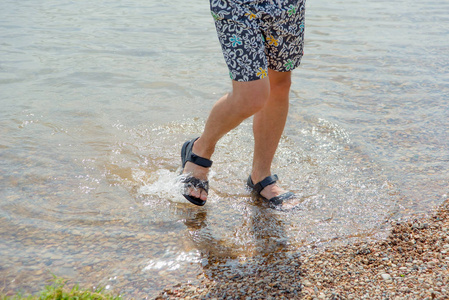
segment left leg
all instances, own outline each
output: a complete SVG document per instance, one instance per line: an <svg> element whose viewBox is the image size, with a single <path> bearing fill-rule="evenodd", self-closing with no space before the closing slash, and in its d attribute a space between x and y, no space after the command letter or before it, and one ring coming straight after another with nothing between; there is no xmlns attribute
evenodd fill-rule
<svg viewBox="0 0 449 300"><path fill-rule="evenodd" d="M279 72L269 69L268 74L270 85L270 93L269 98L263 109L258 112L254 115L253 125L254 139L255 143L254 148L254 153L251 177L255 184L271 174L271 165L280 139L284 129L287 117L289 105L289 94L291 82L291 72ZM261 195L268 199L279 195L286 192L274 183L262 190Z"/></svg>
<svg viewBox="0 0 449 300"><path fill-rule="evenodd" d="M268 75L270 83L270 94L269 99L264 108L255 115L253 126L255 145L251 178L253 185L271 175L271 165L286 123L289 105L289 94L291 82L291 71L299 66L303 52L305 0L286 0L279 6L279 10L275 9L271 16L273 21L264 29L264 34L267 38L265 49L269 68ZM282 208L293 205L293 198L288 196L275 182L260 190L260 195L268 199L279 196L286 195L287 205L282 204Z"/></svg>

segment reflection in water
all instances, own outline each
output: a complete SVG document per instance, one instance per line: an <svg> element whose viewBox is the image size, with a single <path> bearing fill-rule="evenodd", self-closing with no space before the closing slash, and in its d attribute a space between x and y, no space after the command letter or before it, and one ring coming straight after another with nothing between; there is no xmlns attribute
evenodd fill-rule
<svg viewBox="0 0 449 300"><path fill-rule="evenodd" d="M262 207L253 203L247 206L249 207L243 222L232 229L234 235L240 232L246 232L252 237L252 241L248 241L243 249L240 244L236 245L228 242L213 235L209 229L207 217L207 208L197 208L190 205L177 205L170 210L178 218L186 225L190 239L196 249L200 252L202 265L206 272L211 269L210 276L214 277L214 271L221 272L217 265L229 264L233 267L228 272L239 272L252 270L257 266L252 266L245 262L252 258L257 257L267 258L268 263L271 258L280 257L282 252L287 251L288 239L284 227L284 222L276 215L272 213L272 209Z"/></svg>
<svg viewBox="0 0 449 300"><path fill-rule="evenodd" d="M247 204L244 221L240 224L236 224L232 230L234 235L240 232L247 232L251 237L243 248L238 244L230 244L226 241L213 236L210 231L210 225L207 219L207 208L198 209L191 206L179 205L173 210L186 226L189 233L190 239L201 255L201 261L203 269L202 273L214 282L213 295L225 298L229 291L228 284L235 283L240 289L233 292L233 296L238 298L256 294L260 298L266 298L289 295L296 298L301 288L300 277L301 255L298 249L288 249L288 238L284 222L281 215L273 214L274 210L265 207L259 202L251 200ZM257 283L267 288L261 289L256 287Z"/></svg>
<svg viewBox="0 0 449 300"><path fill-rule="evenodd" d="M260 199L255 199L255 205L249 206L249 224L248 225L250 233L254 236L255 250L255 254L265 256L269 254L273 254L286 249L288 245L288 237L285 229L286 223L281 219L282 215L273 213L274 211L262 203Z"/></svg>

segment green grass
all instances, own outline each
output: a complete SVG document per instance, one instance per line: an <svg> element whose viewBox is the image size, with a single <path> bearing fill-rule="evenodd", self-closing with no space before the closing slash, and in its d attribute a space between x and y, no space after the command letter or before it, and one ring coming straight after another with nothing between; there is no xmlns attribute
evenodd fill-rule
<svg viewBox="0 0 449 300"><path fill-rule="evenodd" d="M98 288L94 290L80 289L78 285L73 286L71 289L67 286L67 281L61 278L55 276L51 284L46 286L43 291L35 295L29 295L25 296L21 293L11 296L3 295L0 291L0 300L69 300L121 300L121 296L115 296L110 293L105 291L104 288Z"/></svg>

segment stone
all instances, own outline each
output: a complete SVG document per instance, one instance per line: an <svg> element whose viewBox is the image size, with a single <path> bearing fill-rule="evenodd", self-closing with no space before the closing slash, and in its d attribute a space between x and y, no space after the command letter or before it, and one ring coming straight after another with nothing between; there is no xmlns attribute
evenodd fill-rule
<svg viewBox="0 0 449 300"><path fill-rule="evenodd" d="M385 273L384 273L379 276L381 276L383 280L388 281L392 280L392 278L389 274Z"/></svg>
<svg viewBox="0 0 449 300"><path fill-rule="evenodd" d="M309 287L312 285L310 281L306 280L304 280L303 283L304 286Z"/></svg>

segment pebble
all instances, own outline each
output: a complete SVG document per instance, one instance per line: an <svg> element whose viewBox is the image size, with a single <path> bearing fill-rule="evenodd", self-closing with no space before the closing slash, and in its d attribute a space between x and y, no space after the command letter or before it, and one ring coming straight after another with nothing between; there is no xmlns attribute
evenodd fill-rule
<svg viewBox="0 0 449 300"><path fill-rule="evenodd" d="M306 280L304 280L303 283L304 286L309 287L312 285L310 281Z"/></svg>
<svg viewBox="0 0 449 300"><path fill-rule="evenodd" d="M449 251L449 243L438 244L442 241L449 241L449 200L446 200L436 213L426 219L411 220L407 223L393 223L390 235L384 240L373 242L360 242L339 247L318 250L314 253L277 253L278 257L272 263L263 257L253 257L251 264L252 271L248 271L243 275L224 272L224 266L219 263L210 267L208 272L215 275L201 278L201 286L205 287L202 292L196 291L188 284L160 293L156 299L186 299L193 296L203 299L253 299L449 299L449 274L447 270L449 256L444 257L442 251Z"/></svg>
<svg viewBox="0 0 449 300"><path fill-rule="evenodd" d="M391 280L392 280L392 278L389 274L383 273L385 274L381 274L382 279L386 281Z"/></svg>

